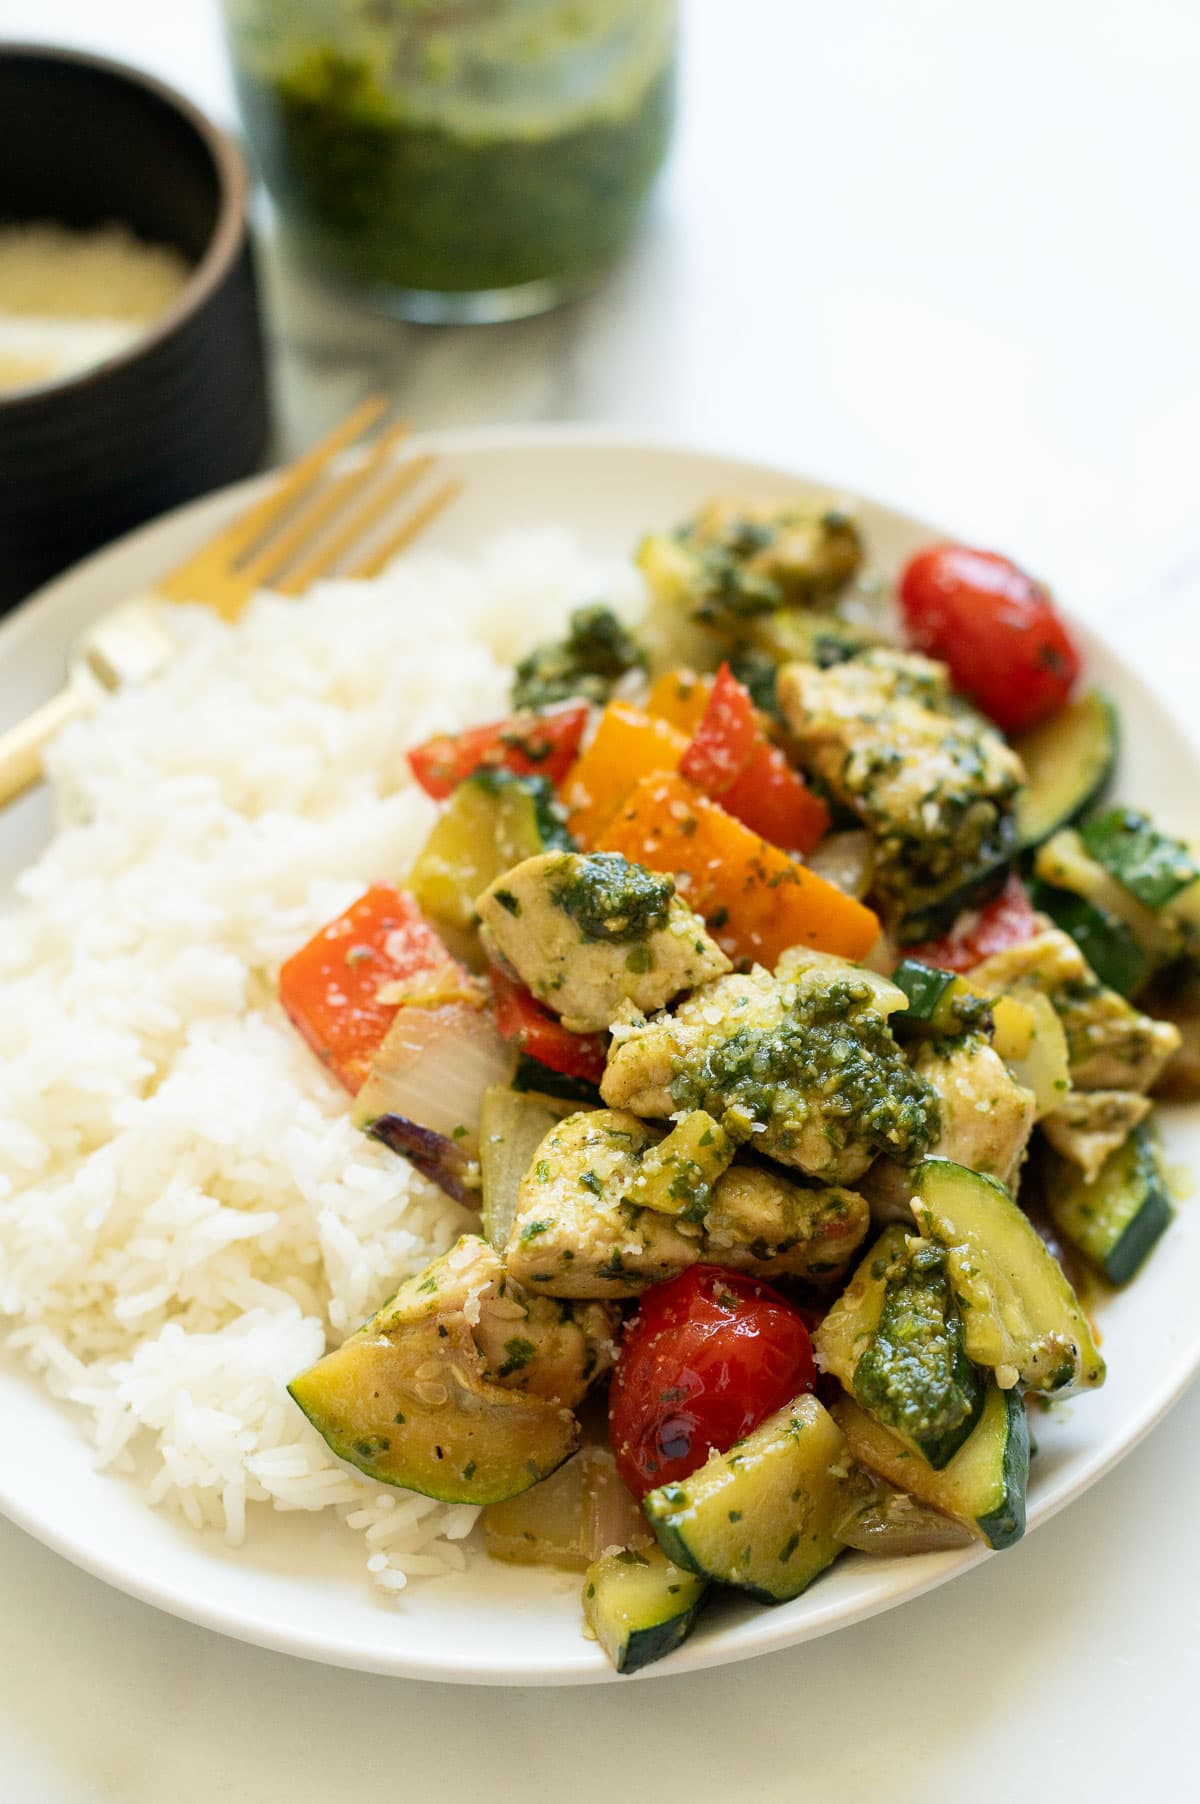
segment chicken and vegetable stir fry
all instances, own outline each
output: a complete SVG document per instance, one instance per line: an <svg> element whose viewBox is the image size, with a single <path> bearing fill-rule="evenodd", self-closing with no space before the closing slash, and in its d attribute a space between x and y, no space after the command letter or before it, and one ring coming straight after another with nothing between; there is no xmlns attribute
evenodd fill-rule
<svg viewBox="0 0 1200 1804"><path fill-rule="evenodd" d="M601 603L576 611L563 642L533 648L516 669L510 718L412 749L412 773L441 809L405 889L380 882L283 966L279 994L297 1027L350 1093L357 1124L481 1217L478 1225L290 1388L335 1452L379 1480L485 1509L484 1538L494 1557L584 1570L584 1618L619 1670L632 1671L679 1645L709 1595L724 1585L775 1603L796 1596L849 1548L881 1556L1021 1537L1030 1452L1025 1398L1096 1388L1106 1375L1091 1315L1098 1280L1127 1283L1171 1222L1171 1200L1153 1125L1154 1096L1196 1096L1200 987L1200 863L1190 847L1132 808L1106 806L1118 735L1112 704L1084 688L1074 645L1045 590L1004 558L947 545L914 557L897 585L902 644L871 628L860 531L842 509L721 500L639 548L649 605L637 631Z"/></svg>

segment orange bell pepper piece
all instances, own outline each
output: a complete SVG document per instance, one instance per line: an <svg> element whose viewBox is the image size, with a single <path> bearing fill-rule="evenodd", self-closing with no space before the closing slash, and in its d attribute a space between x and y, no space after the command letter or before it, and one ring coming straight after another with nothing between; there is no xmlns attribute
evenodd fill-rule
<svg viewBox="0 0 1200 1804"><path fill-rule="evenodd" d="M680 896L704 919L723 950L732 958L773 966L787 948L801 945L857 961L866 955L879 934L879 920L872 911L762 839L675 773L657 773L641 780L601 833L597 849L616 852L649 868L674 875Z"/></svg>
<svg viewBox="0 0 1200 1804"><path fill-rule="evenodd" d="M585 848L593 846L600 832L640 779L655 772L673 771L679 764L689 743L687 736L663 719L655 719L628 704L613 702L605 708L594 737L566 776L560 795L567 809L569 830Z"/></svg>
<svg viewBox="0 0 1200 1804"><path fill-rule="evenodd" d="M706 710L712 689L712 677L697 675L686 668L666 671L652 684L645 711L652 716L666 721L690 737L694 734Z"/></svg>

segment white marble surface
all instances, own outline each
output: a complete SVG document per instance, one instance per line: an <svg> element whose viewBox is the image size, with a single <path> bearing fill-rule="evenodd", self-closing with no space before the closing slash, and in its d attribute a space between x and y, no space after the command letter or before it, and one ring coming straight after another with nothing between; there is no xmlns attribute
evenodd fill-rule
<svg viewBox="0 0 1200 1804"><path fill-rule="evenodd" d="M575 418L627 421L785 461L867 490L1018 553L1119 639L1163 652L1162 682L1193 717L1200 573L1200 332L1200 114L1195 103L1200 14L1190 0L1009 0L1003 8L953 1L691 0L679 145L644 239L600 293L555 317L501 329L436 333L379 323L304 292L268 254L284 444L289 450L381 378L417 423ZM1200 1558L1193 1523L1200 1399L1196 1391L1114 1475L1020 1547L939 1593L826 1641L736 1669L586 1693L474 1693L324 1671L223 1641L117 1596L0 1523L0 1797L8 1804L211 1804L220 1799L305 1804L369 1793L606 1800L623 1786L675 1800L1008 1801L1017 1796L1126 1800L1136 1790L1190 1796ZM208 0L0 0L0 35L86 44L148 65L230 120L233 103Z"/></svg>

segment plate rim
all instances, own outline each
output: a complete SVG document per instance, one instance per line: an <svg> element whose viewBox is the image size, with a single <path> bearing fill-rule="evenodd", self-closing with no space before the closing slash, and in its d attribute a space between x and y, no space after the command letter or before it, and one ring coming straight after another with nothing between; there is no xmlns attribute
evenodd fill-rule
<svg viewBox="0 0 1200 1804"><path fill-rule="evenodd" d="M497 1685L572 1685L615 1681L617 1676L600 1657L564 1667L537 1657L515 1656L501 1669L469 1657L399 1655L385 1658L329 1635L277 1625L250 1604L237 1615L143 1575L87 1543L46 1526L10 1491L0 1470L0 1514L75 1566L145 1604L237 1640L322 1664L436 1682ZM832 482L710 442L634 425L525 422L428 429L405 441L403 456L432 451L450 460L457 452L493 454L517 447L529 449L635 450L668 459L713 460L738 467L746 478L793 483L852 497L878 515L935 538L953 536L946 528L840 481ZM669 1661L646 1668L637 1678L665 1678L775 1652L861 1622L938 1587L992 1557L993 1550L981 1546L921 1557L920 1571L897 1564L887 1570L887 1582L861 1600L814 1607L797 1623L768 1610L739 1624L734 1646L724 1634L685 1643ZM268 488L279 472L274 468L218 489L141 524L58 575L10 610L0 624L0 656L32 634L63 596L107 575L159 534L225 514ZM1102 1445L1077 1461L1069 1480L1031 1504L1028 1533L1046 1523L1116 1467L1162 1421L1200 1371L1200 1332L1193 1345L1168 1365L1114 1448ZM1122 676L1200 758L1195 733L1171 701L1160 696L1127 651L1065 609L1088 654L1099 652L1119 666ZM48 1409L70 1420L69 1407L41 1391ZM81 1453L90 1451L80 1435Z"/></svg>

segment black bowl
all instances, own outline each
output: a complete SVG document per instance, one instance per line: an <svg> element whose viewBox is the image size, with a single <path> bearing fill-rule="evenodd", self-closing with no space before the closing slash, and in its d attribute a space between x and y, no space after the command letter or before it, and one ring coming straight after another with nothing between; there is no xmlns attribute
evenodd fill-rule
<svg viewBox="0 0 1200 1804"><path fill-rule="evenodd" d="M147 241L176 246L194 267L177 303L127 349L69 380L0 396L0 609L9 605L88 552L153 515L255 470L268 441L268 411L261 326L246 214L248 179L238 149L183 97L136 71L96 57L35 46L0 45L0 221L52 220L80 228L121 221Z"/></svg>

